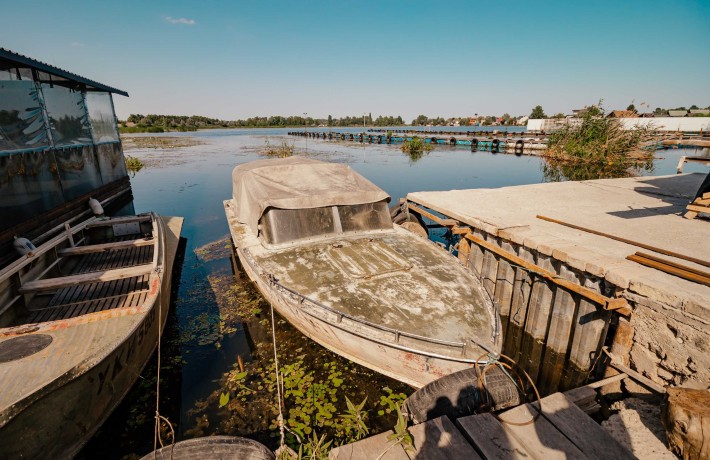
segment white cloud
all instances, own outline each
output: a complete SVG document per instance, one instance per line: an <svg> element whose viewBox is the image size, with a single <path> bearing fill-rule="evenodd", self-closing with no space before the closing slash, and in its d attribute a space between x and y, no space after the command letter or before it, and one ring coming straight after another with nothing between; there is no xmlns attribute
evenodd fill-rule
<svg viewBox="0 0 710 460"><path fill-rule="evenodd" d="M192 19L184 18L173 18L169 16L168 16L164 19L168 22L174 24L179 24L192 25L196 24L196 21Z"/></svg>

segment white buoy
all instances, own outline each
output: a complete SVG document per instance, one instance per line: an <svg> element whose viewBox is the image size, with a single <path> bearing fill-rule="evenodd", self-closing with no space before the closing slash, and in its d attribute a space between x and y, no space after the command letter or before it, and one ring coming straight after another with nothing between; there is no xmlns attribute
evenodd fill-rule
<svg viewBox="0 0 710 460"><path fill-rule="evenodd" d="M24 256L33 257L35 252L37 248L35 246L31 241L26 238L22 237L14 236L14 240L13 244L15 249L20 255Z"/></svg>
<svg viewBox="0 0 710 460"><path fill-rule="evenodd" d="M104 211L99 201L94 198L90 198L88 202L90 208L94 215L98 217L103 215Z"/></svg>

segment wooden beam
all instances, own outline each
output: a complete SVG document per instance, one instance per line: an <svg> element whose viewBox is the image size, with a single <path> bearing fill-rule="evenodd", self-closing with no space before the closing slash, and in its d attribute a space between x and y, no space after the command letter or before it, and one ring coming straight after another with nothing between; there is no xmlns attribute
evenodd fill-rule
<svg viewBox="0 0 710 460"><path fill-rule="evenodd" d="M659 262L658 260L650 259L637 254L627 255L627 259L645 266L656 269L675 276L694 282L708 286L710 286L710 277L697 274L684 268L678 268L677 264L672 265L667 263L666 261Z"/></svg>
<svg viewBox="0 0 710 460"><path fill-rule="evenodd" d="M58 250L58 256L63 257L74 255L87 254L106 251L127 249L137 247L147 246L155 244L155 240L152 238L148 239L140 239L107 243L72 247Z"/></svg>
<svg viewBox="0 0 710 460"><path fill-rule="evenodd" d="M86 228L92 228L105 226L109 226L117 224L124 224L128 223L150 221L152 217L149 215L142 216L137 216L117 217L108 219L100 220L87 224Z"/></svg>
<svg viewBox="0 0 710 460"><path fill-rule="evenodd" d="M508 260L514 264L522 267L554 283L580 295L600 305L605 309L610 310L625 310L628 306L626 299L620 298L609 298L597 292L560 277L556 274L546 270L517 256L471 234L466 234L465 238L482 247Z"/></svg>
<svg viewBox="0 0 710 460"><path fill-rule="evenodd" d="M441 225L447 227L451 227L456 226L458 222L453 219L449 219L441 218L426 210L409 202L408 201L407 205L410 210L416 213L420 214Z"/></svg>
<svg viewBox="0 0 710 460"><path fill-rule="evenodd" d="M710 213L710 207L704 206L699 206L691 204L686 207L687 211L691 211L699 213Z"/></svg>
<svg viewBox="0 0 710 460"><path fill-rule="evenodd" d="M562 221L550 218L545 216L537 215L536 217L539 219L558 224L589 233L604 237L649 250L665 255L682 259L708 267L710 267L710 262L684 255L636 241L630 240L613 235L591 229L579 226Z"/></svg>
<svg viewBox="0 0 710 460"><path fill-rule="evenodd" d="M105 271L92 272L83 274L66 276L62 277L36 280L27 282L22 285L19 290L20 293L26 293L58 289L83 284L98 282L103 282L139 276L149 274L153 268L153 264L142 265Z"/></svg>

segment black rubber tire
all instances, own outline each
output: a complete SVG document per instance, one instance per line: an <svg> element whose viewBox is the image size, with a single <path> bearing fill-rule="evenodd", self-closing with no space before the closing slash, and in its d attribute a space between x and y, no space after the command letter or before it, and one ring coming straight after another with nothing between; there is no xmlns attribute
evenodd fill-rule
<svg viewBox="0 0 710 460"><path fill-rule="evenodd" d="M492 406L485 407L485 402L478 394L478 376L474 367L470 368L445 376L430 383L409 396L404 402L403 410L414 423L421 423L445 415L453 420L460 417L493 410L498 410L519 405L522 401L516 386L498 365L486 371L486 389L488 393L488 399L492 402Z"/></svg>
<svg viewBox="0 0 710 460"><path fill-rule="evenodd" d="M145 456L140 460L151 460L155 458L162 460L172 459L177 460L206 459L223 460L272 460L276 457L271 451L261 444L253 440L241 437L221 436L209 436L178 442L174 446L169 445Z"/></svg>

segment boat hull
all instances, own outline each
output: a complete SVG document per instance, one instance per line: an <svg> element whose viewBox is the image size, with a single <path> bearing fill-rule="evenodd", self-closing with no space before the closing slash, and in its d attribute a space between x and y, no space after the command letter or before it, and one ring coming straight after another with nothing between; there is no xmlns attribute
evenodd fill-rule
<svg viewBox="0 0 710 460"><path fill-rule="evenodd" d="M69 334L72 328L83 328L80 337L85 337L87 348L106 335L125 331L125 335L79 364L57 379L33 393L14 407L9 407L0 414L0 458L72 458L96 432L132 387L155 350L159 332L164 328L169 310L171 278L169 272L157 277L155 273L150 276L150 292L144 304L135 309L113 310L92 314L90 319L78 318L80 324L64 324L54 325L40 332L53 336L55 342L62 341L62 334ZM172 264L166 264L165 229L160 221L161 236L156 244L158 273L168 270Z"/></svg>
<svg viewBox="0 0 710 460"><path fill-rule="evenodd" d="M251 259L242 248L237 247L236 251L244 271L257 286L263 295L272 305L276 311L306 336L333 352L361 365L414 387L419 388L441 377L473 366L473 360L440 355L433 353L424 354L405 345L398 346L385 340L379 341L359 332L358 325L343 318L340 323L319 319L319 312L310 310L304 303L278 288L268 279L258 274Z"/></svg>

